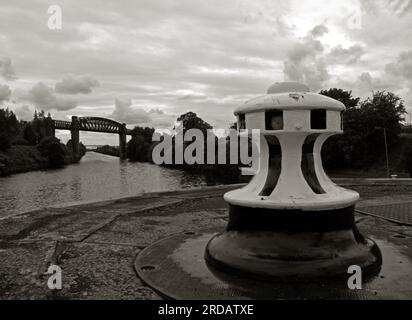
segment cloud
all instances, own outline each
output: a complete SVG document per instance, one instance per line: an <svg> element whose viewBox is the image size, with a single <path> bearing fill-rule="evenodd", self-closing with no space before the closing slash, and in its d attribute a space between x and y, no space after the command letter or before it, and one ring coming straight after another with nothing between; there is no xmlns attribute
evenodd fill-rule
<svg viewBox="0 0 412 320"><path fill-rule="evenodd" d="M4 85L0 85L0 104L5 101L8 101L11 95L11 91L9 87L10 86Z"/></svg>
<svg viewBox="0 0 412 320"><path fill-rule="evenodd" d="M73 76L67 76L55 85L55 91L59 93L72 94L80 94L78 93L88 94L92 92L92 88L100 85L97 80L90 76L83 76L77 78Z"/></svg>
<svg viewBox="0 0 412 320"><path fill-rule="evenodd" d="M404 52L403 52L399 55L394 63L387 64L385 68L386 71L391 74L395 76L401 77L406 79L412 81L412 50Z"/></svg>
<svg viewBox="0 0 412 320"><path fill-rule="evenodd" d="M389 0L362 0L361 3L363 9L371 14L377 15L381 12L386 12L398 16L396 17L401 17L408 12L411 8L412 4L410 0L395 0L397 1Z"/></svg>
<svg viewBox="0 0 412 320"><path fill-rule="evenodd" d="M23 105L14 108L14 111L18 118L25 121L29 121L33 119L34 111L28 106L30 105Z"/></svg>
<svg viewBox="0 0 412 320"><path fill-rule="evenodd" d="M341 64L351 64L359 62L360 58L366 53L365 48L358 44L356 44L346 49L339 45L333 48L329 53L327 58L330 63Z"/></svg>
<svg viewBox="0 0 412 320"><path fill-rule="evenodd" d="M313 90L317 90L321 88L324 81L328 80L330 76L327 69L326 62L323 56L324 48L321 42L317 38L328 32L328 29L322 25L318 25L309 32L306 37L300 39L300 41L293 46L287 55L287 59L284 63L284 73L286 80L301 82L305 83Z"/></svg>
<svg viewBox="0 0 412 320"><path fill-rule="evenodd" d="M56 96L52 88L48 86L41 82L39 82L31 89L26 97L27 100L34 103L36 107L41 109L48 110L52 109L66 111L75 108L77 105L76 101L63 99Z"/></svg>
<svg viewBox="0 0 412 320"><path fill-rule="evenodd" d="M310 32L310 34L315 38L320 37L329 32L329 30L326 26L322 25L316 25Z"/></svg>
<svg viewBox="0 0 412 320"><path fill-rule="evenodd" d="M152 108L148 111L138 106L134 106L131 99L118 99L118 97L115 101L115 106L114 110L108 117L120 122L125 123L129 125L145 125L157 128L168 128L172 126L177 116L176 114L172 114L166 113L162 110L158 108Z"/></svg>
<svg viewBox="0 0 412 320"><path fill-rule="evenodd" d="M36 95L30 99L37 101L46 100L48 107L61 107L62 99L78 99L79 105L74 109L59 111L58 116L63 119L67 115L117 115L128 123L150 119L149 125L172 123L177 116L188 111L194 111L211 124L226 127L233 119L233 109L244 101L263 93L271 83L285 79L305 82L314 90L345 85L345 89L369 93L378 86L401 94L406 101L410 101L407 57L397 64L400 53L411 50L412 10L406 6L407 0L356 0L340 1L258 0L212 1L204 2L165 0L123 0L122 5L94 0L83 2L60 0L67 17L60 32L51 32L44 25L44 11L37 8L38 4L28 1L18 4L12 0L3 0L0 9L0 40L1 56L10 57L21 79L13 83L12 97L23 96L35 83L42 82L52 87L40 98ZM15 76L11 61L1 59L0 80L4 70L8 78ZM117 98L133 97L131 105L115 108L113 100ZM348 18L353 12L360 14L361 23L358 27L348 23ZM152 106L161 110L164 114L148 111ZM99 91L93 84L95 78L100 81ZM359 8L362 3L371 6L371 10ZM62 109L69 109L74 103L66 105Z"/></svg>
<svg viewBox="0 0 412 320"><path fill-rule="evenodd" d="M8 80L12 80L16 79L15 72L10 58L6 57L1 59L0 60L0 75L4 78Z"/></svg>
<svg viewBox="0 0 412 320"><path fill-rule="evenodd" d="M132 107L132 100L130 99L126 100L122 100L115 98L115 108L111 115L114 119L122 123L130 124L147 123L151 121L150 113L143 109L136 107Z"/></svg>

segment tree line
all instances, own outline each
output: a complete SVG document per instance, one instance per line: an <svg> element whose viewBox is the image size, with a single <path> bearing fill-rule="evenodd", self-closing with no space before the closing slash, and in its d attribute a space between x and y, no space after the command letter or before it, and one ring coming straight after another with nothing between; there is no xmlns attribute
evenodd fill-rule
<svg viewBox="0 0 412 320"><path fill-rule="evenodd" d="M36 147L42 156L48 159L51 167L59 167L72 162L78 161L80 159L73 159L72 154L72 146L70 139L66 145L62 144L58 138L54 137L51 115L49 114L46 115L44 110L34 112L33 118L30 122L18 121L15 113L7 108L5 109L0 109L0 151L6 153L14 146L29 146ZM80 156L85 155L86 149L81 143L80 148Z"/></svg>
<svg viewBox="0 0 412 320"><path fill-rule="evenodd" d="M396 148L400 158L396 169L408 172L412 176L412 140L402 137L401 130L406 112L404 102L401 98L392 92L382 91L373 92L372 96L362 101L359 97L353 97L352 92L336 88L319 91L320 94L336 99L346 106L343 116L343 134L334 136L327 140L322 150L322 157L325 168L331 170L369 170L377 160L385 157L385 149L383 131L385 127L388 148L390 152ZM154 129L147 127L143 128L136 126L133 130L133 138L128 142L127 155L131 161L152 162L152 151L157 142L152 141ZM237 182L238 172L237 166L229 165L168 165L172 167L225 177L233 182ZM204 131L212 129L211 125L192 112L187 112L176 119L184 131L194 128ZM230 128L236 128L235 122ZM192 142L185 142L186 146Z"/></svg>

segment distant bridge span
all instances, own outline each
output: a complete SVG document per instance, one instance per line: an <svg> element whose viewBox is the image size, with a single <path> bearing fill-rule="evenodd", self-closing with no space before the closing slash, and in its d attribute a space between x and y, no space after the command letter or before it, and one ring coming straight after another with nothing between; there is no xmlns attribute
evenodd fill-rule
<svg viewBox="0 0 412 320"><path fill-rule="evenodd" d="M79 131L99 132L106 133L113 133L119 135L120 158L125 160L126 156L126 135L132 135L132 130L126 128L126 124L124 122L123 124L109 119L97 117L82 117L72 116L72 121L56 120L52 119L52 123L53 133L55 133L55 130L71 130L71 138L73 146L73 153L75 157L79 157Z"/></svg>

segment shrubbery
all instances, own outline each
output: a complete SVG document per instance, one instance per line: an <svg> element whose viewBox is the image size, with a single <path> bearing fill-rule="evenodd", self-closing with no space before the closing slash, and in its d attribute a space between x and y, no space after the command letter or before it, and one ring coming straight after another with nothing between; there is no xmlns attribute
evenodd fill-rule
<svg viewBox="0 0 412 320"><path fill-rule="evenodd" d="M17 134L19 130L19 124L16 117L14 113L8 109L0 109L0 151L7 151L11 146L11 140L13 136Z"/></svg>
<svg viewBox="0 0 412 320"><path fill-rule="evenodd" d="M65 158L68 154L66 146L60 142L60 140L52 136L43 138L37 147L43 156L48 158L49 162L52 167L60 167L66 164Z"/></svg>
<svg viewBox="0 0 412 320"><path fill-rule="evenodd" d="M128 159L132 161L147 162L152 162L152 137L155 129L147 127L143 128L139 127L135 127L132 131L132 138L127 144L127 155Z"/></svg>
<svg viewBox="0 0 412 320"><path fill-rule="evenodd" d="M11 146L11 142L9 136L5 133L0 133L0 151L7 151Z"/></svg>

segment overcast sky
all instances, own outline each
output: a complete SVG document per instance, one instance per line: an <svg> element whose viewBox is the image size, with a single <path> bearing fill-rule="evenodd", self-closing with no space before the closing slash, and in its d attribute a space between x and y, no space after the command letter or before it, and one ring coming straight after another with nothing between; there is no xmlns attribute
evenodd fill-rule
<svg viewBox="0 0 412 320"><path fill-rule="evenodd" d="M242 0L208 1L192 0L68 1L0 0L0 103L13 109L20 119L30 120L36 107L49 111L55 119L66 119L72 115L108 117L132 126L137 124L159 128L169 128L179 115L192 110L215 127L226 128L234 119L232 112L235 107L251 97L265 93L268 86L276 81L293 80L305 83L314 91L336 87L352 91L356 95L366 98L374 90L389 90L398 94L405 100L408 111L412 112L412 0L331 0L327 1L303 0ZM62 30L48 29L48 6L58 4L62 10ZM81 133L81 139L89 144L117 143L117 137L106 134ZM68 133L59 135L66 139Z"/></svg>

